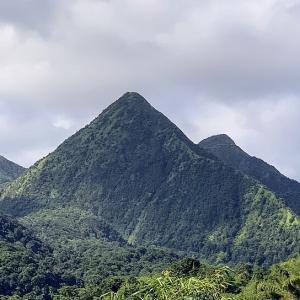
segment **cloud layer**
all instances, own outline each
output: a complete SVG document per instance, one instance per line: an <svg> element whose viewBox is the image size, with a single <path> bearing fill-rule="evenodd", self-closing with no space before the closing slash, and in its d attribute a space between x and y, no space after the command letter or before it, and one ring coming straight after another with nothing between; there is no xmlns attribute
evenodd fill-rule
<svg viewBox="0 0 300 300"><path fill-rule="evenodd" d="M296 0L227 0L223 1L211 0L198 1L194 0L121 0L46 0L42 1L34 0L5 0L0 3L0 153L21 164L28 166L53 149L63 140L98 114L111 102L127 91L137 91L144 95L150 102L174 121L195 142L213 134L226 132L250 153L269 161L289 176L300 179L300 140L297 130L300 114L300 39L300 1Z"/></svg>

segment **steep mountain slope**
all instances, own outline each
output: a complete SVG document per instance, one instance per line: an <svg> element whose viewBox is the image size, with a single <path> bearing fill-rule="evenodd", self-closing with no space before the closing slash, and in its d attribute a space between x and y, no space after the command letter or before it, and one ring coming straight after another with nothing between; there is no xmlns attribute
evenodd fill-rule
<svg viewBox="0 0 300 300"><path fill-rule="evenodd" d="M16 178L20 176L24 171L25 169L22 167L12 162L1 156L0 157L0 186L5 183L11 181Z"/></svg>
<svg viewBox="0 0 300 300"><path fill-rule="evenodd" d="M57 150L37 163L1 192L0 210L17 216L36 215L43 209L76 208L90 212L104 220L129 243L137 245L147 243L187 251L192 251L213 261L248 261L261 264L269 264L280 260L300 250L300 220L277 198L254 180L227 166L205 150L194 144L172 123L164 116L153 108L144 98L135 93L127 93L106 109L90 124L65 141Z"/></svg>
<svg viewBox="0 0 300 300"><path fill-rule="evenodd" d="M265 185L270 189L275 192L278 197L283 198L288 206L299 215L300 213L300 183L294 180L288 178L281 174L277 169L260 159L249 155L236 145L231 138L224 134L214 136L210 137L200 142L199 146L207 150L228 165L256 179Z"/></svg>

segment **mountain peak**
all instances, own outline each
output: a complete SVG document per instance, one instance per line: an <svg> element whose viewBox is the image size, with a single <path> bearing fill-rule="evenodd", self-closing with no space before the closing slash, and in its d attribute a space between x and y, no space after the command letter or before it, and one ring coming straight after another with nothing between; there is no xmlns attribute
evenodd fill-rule
<svg viewBox="0 0 300 300"><path fill-rule="evenodd" d="M203 140L199 143L199 146L202 146L206 148L208 146L212 147L221 146L233 146L237 145L235 143L228 135L224 134L220 134L209 137Z"/></svg>
<svg viewBox="0 0 300 300"><path fill-rule="evenodd" d="M143 105L147 104L146 105L150 106L149 102L141 95L139 93L135 92L126 92L126 93L113 103L113 105L115 104L122 105L127 104Z"/></svg>
<svg viewBox="0 0 300 300"><path fill-rule="evenodd" d="M103 117L105 115L118 115L118 117L122 116L130 119L133 115L138 115L142 113L142 111L147 112L152 111L154 110L150 103L142 96L139 93L135 92L127 92L124 94L105 109L102 114L100 114L96 120L99 121L99 118Z"/></svg>
<svg viewBox="0 0 300 300"><path fill-rule="evenodd" d="M137 92L129 92L129 91L125 93L121 98L124 98L122 97L126 98L135 99L142 100L147 102L144 97Z"/></svg>

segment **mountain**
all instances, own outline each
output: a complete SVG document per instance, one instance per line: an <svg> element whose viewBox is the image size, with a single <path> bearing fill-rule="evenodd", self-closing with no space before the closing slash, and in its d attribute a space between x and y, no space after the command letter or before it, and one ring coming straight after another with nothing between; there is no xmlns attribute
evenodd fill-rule
<svg viewBox="0 0 300 300"><path fill-rule="evenodd" d="M276 194L278 198L283 198L286 204L295 212L299 215L300 213L300 183L294 180L288 178L282 174L274 167L260 159L249 155L240 148L235 143L231 138L224 134L219 134L205 139L199 143L199 146L207 150L228 165L256 179L265 185Z"/></svg>
<svg viewBox="0 0 300 300"><path fill-rule="evenodd" d="M0 185L11 181L15 179L21 175L24 171L25 169L22 167L12 162L1 156L0 157Z"/></svg>
<svg viewBox="0 0 300 300"><path fill-rule="evenodd" d="M191 253L213 262L250 262L263 265L277 262L300 250L300 220L292 211L285 207L284 203L257 181L226 165L216 157L192 142L169 120L162 114L153 108L143 97L136 93L127 93L106 109L92 122L65 141L52 153L38 162L0 192L0 209L4 212L20 218L24 220L27 216L42 223L41 212L62 209L77 209L102 220L127 243L137 246L144 245L154 245ZM69 218L74 227L79 226L75 218ZM63 219L56 226L64 226ZM39 231L39 226L34 226L33 230Z"/></svg>

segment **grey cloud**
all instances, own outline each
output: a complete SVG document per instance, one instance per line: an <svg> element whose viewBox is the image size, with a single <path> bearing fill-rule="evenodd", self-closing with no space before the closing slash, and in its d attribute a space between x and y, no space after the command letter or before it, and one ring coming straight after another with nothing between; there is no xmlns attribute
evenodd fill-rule
<svg viewBox="0 0 300 300"><path fill-rule="evenodd" d="M64 0L59 1L57 0L45 0L41 1L33 0L4 0L0 2L0 22L5 23L14 24L23 29L27 29L36 31L42 33L46 33L49 29L52 19L55 15L59 2L64 2Z"/></svg>
<svg viewBox="0 0 300 300"><path fill-rule="evenodd" d="M226 131L251 153L270 161L291 176L300 178L300 165L294 163L298 158L300 141L294 136L298 123L299 100L300 50L300 16L299 1L282 0L226 1L208 0L204 1L112 0L41 1L35 0L23 1L5 0L0 2L0 104L0 126L5 121L8 128L1 128L0 152L27 165L54 148L65 138L101 112L103 108L128 90L138 91L177 124L196 142L208 135ZM281 107L275 114L273 107ZM61 128L53 125L64 124Z"/></svg>

